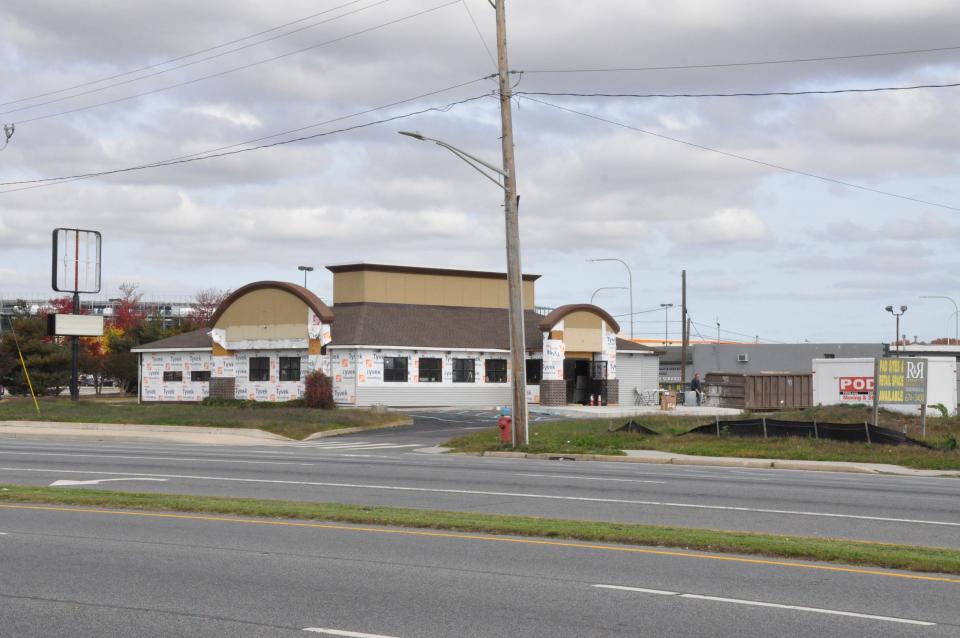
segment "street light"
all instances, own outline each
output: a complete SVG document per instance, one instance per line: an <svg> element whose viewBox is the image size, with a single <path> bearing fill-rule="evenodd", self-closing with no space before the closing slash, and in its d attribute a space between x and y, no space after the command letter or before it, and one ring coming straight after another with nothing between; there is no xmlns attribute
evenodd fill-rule
<svg viewBox="0 0 960 638"><path fill-rule="evenodd" d="M884 309L894 315L896 319L896 329L895 338L896 350L898 357L900 352L900 345L899 326L900 318L906 311L908 309L906 305L901 305L899 308L900 312L899 313L895 311L893 305L888 305Z"/></svg>
<svg viewBox="0 0 960 638"><path fill-rule="evenodd" d="M590 300L590 304L593 305L594 299L596 294L601 291L606 290L625 290L628 288L621 286L615 287L601 287L596 289L592 294Z"/></svg>
<svg viewBox="0 0 960 638"><path fill-rule="evenodd" d="M300 265L302 266L298 266L298 270L302 271L304 274L304 288L307 288L307 273L314 271L314 267L310 266L306 266Z"/></svg>
<svg viewBox="0 0 960 638"><path fill-rule="evenodd" d="M665 313L665 336L664 345L667 346L669 341L668 335L669 335L668 323L669 309L675 306L671 303L661 303L660 306L664 309Z"/></svg>
<svg viewBox="0 0 960 638"><path fill-rule="evenodd" d="M525 349L525 324L522 294L522 275L517 210L519 203L519 195L513 196L516 192L515 178L506 171L493 165L443 141L428 137L418 132L397 131L402 135L421 141L431 142L449 151L503 190L505 195L506 254L507 258L508 306L512 375L513 413L512 443L515 447L524 445L529 441L528 422L528 407L526 395ZM511 166L507 158L506 127L504 141L504 166Z"/></svg>
<svg viewBox="0 0 960 638"><path fill-rule="evenodd" d="M633 300L632 272L628 264L624 260L617 258L596 258L592 259L587 259L588 262L615 261L619 262L624 265L628 272L629 287L630 293L630 335L631 341L634 337L634 323Z"/></svg>
<svg viewBox="0 0 960 638"><path fill-rule="evenodd" d="M941 295L922 295L921 298L928 299L944 299L949 301L955 306L955 312L952 316L956 316L955 325L955 342L960 345L960 307L954 299L950 297Z"/></svg>

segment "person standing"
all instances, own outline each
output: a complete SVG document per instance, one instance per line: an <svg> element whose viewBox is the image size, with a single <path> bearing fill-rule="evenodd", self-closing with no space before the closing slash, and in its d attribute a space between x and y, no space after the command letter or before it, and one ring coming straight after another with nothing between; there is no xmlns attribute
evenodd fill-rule
<svg viewBox="0 0 960 638"><path fill-rule="evenodd" d="M691 390L696 393L696 398L697 404L699 407L702 403L702 394L703 388L701 379L699 373L695 373L690 386Z"/></svg>

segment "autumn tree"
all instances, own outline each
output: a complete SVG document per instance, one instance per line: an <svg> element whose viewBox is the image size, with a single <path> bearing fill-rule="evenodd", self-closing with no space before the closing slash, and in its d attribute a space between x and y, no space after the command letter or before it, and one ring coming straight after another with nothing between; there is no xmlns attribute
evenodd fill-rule
<svg viewBox="0 0 960 638"><path fill-rule="evenodd" d="M209 288L198 291L193 302L191 311L188 316L190 322L198 328L206 327L210 327L210 320L216 310L226 297L230 294L231 290L222 290L214 288Z"/></svg>

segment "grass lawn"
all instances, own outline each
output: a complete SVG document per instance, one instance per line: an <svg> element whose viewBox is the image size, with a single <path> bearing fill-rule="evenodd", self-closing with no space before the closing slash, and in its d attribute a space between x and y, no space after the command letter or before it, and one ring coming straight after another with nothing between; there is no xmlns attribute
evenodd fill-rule
<svg viewBox="0 0 960 638"><path fill-rule="evenodd" d="M699 435L677 436L697 426L714 422L713 417L689 417L652 415L633 417L636 422L658 432L660 436L613 432L608 430L622 425L630 419L583 419L540 422L531 425L530 442L522 451L536 453L622 454L625 449L644 449L694 455L801 460L850 461L893 464L921 469L960 470L960 449L947 449L948 437L960 438L960 418L928 417L926 442L939 447L933 450L912 446L895 446L796 438L765 439ZM842 423L860 423L869 418L870 409L863 406L831 406L779 413L771 416L782 419ZM492 428L452 439L443 445L460 452L476 452L509 449L499 443L499 430ZM910 435L919 438L919 419L881 410L880 425L899 430L906 424Z"/></svg>
<svg viewBox="0 0 960 638"><path fill-rule="evenodd" d="M777 557L960 575L960 550L856 541L715 530L448 511L326 503L115 492L96 490L0 485L0 508L15 507L19 504L46 504L160 512L192 512L201 514L333 522L559 539L630 545L654 546Z"/></svg>
<svg viewBox="0 0 960 638"><path fill-rule="evenodd" d="M274 404L235 405L167 404L137 404L136 399L111 397L85 399L77 402L58 397L40 399L40 416L36 411L31 399L11 398L0 401L0 420L29 420L38 421L198 426L232 428L253 428L300 440L316 432L353 427L377 426L403 422L407 418L398 413L378 413L364 409L346 409L324 410L301 407L278 407Z"/></svg>

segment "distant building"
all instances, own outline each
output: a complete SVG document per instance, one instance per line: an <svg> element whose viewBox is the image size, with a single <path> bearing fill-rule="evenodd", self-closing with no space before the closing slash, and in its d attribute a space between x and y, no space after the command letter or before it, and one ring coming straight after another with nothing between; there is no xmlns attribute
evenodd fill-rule
<svg viewBox="0 0 960 638"><path fill-rule="evenodd" d="M770 372L802 374L811 373L813 359L825 359L859 357L878 357L884 355L884 344L810 343L795 344L733 343L705 344L692 344L688 349L685 383L689 383L696 372L703 377L712 372L751 374ZM680 384L680 364L681 348L677 345L654 349L660 354L660 383L662 387L674 387Z"/></svg>
<svg viewBox="0 0 960 638"><path fill-rule="evenodd" d="M207 396L264 401L282 401L303 397L305 375L320 369L332 378L335 402L342 405L435 406L499 405L511 403L511 371L506 275L502 273L368 264L328 266L333 275L333 306L329 306L304 287L284 282L257 282L238 289L222 302L210 321L213 327L137 347L141 362L140 397L142 401L199 401ZM589 304L570 304L543 314L534 311L536 275L524 275L526 374L529 402L550 405L587 402L592 394L611 404L633 402L634 391L656 388L657 358L651 349L616 337L620 326L605 310Z"/></svg>

